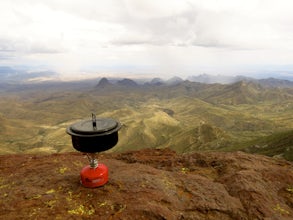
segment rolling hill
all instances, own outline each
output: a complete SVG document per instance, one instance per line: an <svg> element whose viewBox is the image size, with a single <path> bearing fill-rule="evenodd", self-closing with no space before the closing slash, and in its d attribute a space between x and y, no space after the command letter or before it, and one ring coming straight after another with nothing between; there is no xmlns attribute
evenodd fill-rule
<svg viewBox="0 0 293 220"><path fill-rule="evenodd" d="M293 88L265 87L257 83L242 81L231 84L206 84L175 79L176 83L165 83L160 80L156 79L149 83L140 84L130 79L111 80L104 78L96 82L90 81L59 83L15 85L10 85L8 90L3 89L0 95L0 153L49 153L73 151L70 138L65 132L66 127L78 120L88 118L93 111L99 117L112 117L120 121L124 125L119 134L119 143L111 151L121 152L127 150L147 148L170 148L180 152L219 150L223 151L244 149L249 141L253 141L274 134L292 131L293 125ZM275 147L275 141L267 146ZM283 153L277 152L269 155L279 155ZM269 143L272 139L266 139ZM293 140L289 137L289 141Z"/></svg>
<svg viewBox="0 0 293 220"><path fill-rule="evenodd" d="M290 131L276 133L260 138L258 138L247 143L248 144L242 144L249 146L244 148L244 151L251 153L256 153L271 156L278 156L282 158L284 158L288 160L293 161L293 130L288 130Z"/></svg>

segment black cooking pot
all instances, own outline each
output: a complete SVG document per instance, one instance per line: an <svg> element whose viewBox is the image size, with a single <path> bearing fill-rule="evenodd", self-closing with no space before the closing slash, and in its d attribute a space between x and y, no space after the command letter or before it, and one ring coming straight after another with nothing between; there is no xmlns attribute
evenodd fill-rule
<svg viewBox="0 0 293 220"><path fill-rule="evenodd" d="M113 147L117 144L118 140L118 131L121 127L121 124L117 121L111 118L96 118L94 114L92 116L92 120L86 120L80 121L69 126L66 131L71 136L72 140L72 144L75 149L82 152L89 153L93 153L105 151Z"/></svg>

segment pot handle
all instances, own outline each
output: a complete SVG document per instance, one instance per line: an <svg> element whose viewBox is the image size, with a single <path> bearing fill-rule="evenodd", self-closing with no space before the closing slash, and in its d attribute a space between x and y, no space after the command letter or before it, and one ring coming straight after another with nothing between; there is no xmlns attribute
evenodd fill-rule
<svg viewBox="0 0 293 220"><path fill-rule="evenodd" d="M96 130L97 129L96 122L96 116L93 112L92 114L92 119L93 129Z"/></svg>

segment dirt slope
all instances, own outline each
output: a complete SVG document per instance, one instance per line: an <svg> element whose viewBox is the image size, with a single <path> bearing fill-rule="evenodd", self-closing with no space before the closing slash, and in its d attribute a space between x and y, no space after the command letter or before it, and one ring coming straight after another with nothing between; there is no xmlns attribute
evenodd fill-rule
<svg viewBox="0 0 293 220"><path fill-rule="evenodd" d="M293 163L258 155L253 155L240 152L228 153L222 153L214 152L179 155L169 149L159 150L145 150L116 154L103 154L99 156L99 161L107 165L109 169L109 181L105 186L93 189L85 188L79 184L79 173L82 167L88 163L86 158L80 153L72 153L45 155L6 155L0 156L0 219L169 219L248 219L293 219Z"/></svg>

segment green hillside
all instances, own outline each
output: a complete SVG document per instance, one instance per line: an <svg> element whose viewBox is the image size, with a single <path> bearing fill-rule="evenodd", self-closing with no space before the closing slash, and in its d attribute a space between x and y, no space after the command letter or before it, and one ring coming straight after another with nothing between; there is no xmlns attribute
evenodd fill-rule
<svg viewBox="0 0 293 220"><path fill-rule="evenodd" d="M246 145L249 147L244 147L244 151L251 153L255 153L260 154L271 156L279 156L291 161L293 161L293 130L289 131L288 131L276 133L265 137L258 138L249 142Z"/></svg>
<svg viewBox="0 0 293 220"><path fill-rule="evenodd" d="M0 94L0 154L15 153L50 153L74 151L71 144L70 136L65 133L66 127L78 120L89 119L92 112L99 117L111 117L120 121L124 125L119 132L119 142L111 151L121 151L146 148L164 148L168 147L180 152L219 150L224 151L233 151L252 146L247 144L255 140L259 140L264 137L282 132L292 131L293 123L293 90L289 88L264 88L257 84L242 82L229 85L193 83L186 81L173 85L135 85L131 82L124 80L124 84L117 85L107 81L102 86L84 83L47 85L43 89L41 85L11 88ZM287 154L285 146L282 150L262 151L269 156ZM275 148L276 144L270 144L270 148ZM269 142L270 138L263 140Z"/></svg>

